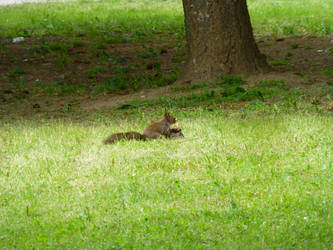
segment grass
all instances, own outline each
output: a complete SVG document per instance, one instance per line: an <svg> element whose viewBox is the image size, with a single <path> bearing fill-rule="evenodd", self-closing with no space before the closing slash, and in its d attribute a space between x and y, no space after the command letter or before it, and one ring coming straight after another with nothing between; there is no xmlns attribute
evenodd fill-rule
<svg viewBox="0 0 333 250"><path fill-rule="evenodd" d="M300 34L331 34L333 31L332 19L333 9L333 0L323 1L324 0L305 1L291 1L287 0L271 2L271 1L257 0L253 1L248 1L248 3L254 28L259 30L264 29L264 33L270 34L274 36L284 35L286 36Z"/></svg>
<svg viewBox="0 0 333 250"><path fill-rule="evenodd" d="M151 39L154 33L161 31L159 30L178 32L181 28L183 19L178 1L155 1L153 2L145 0L137 2L131 2L120 0L113 1L76 1L64 3L28 4L13 7L11 6L0 8L0 23L2 23L0 36L39 35L69 34L74 33L78 35L84 34L94 38L97 36L104 36L112 42L125 42L129 40L137 41Z"/></svg>
<svg viewBox="0 0 333 250"><path fill-rule="evenodd" d="M329 68L322 70L322 74L328 77L333 77L333 67L329 67Z"/></svg>
<svg viewBox="0 0 333 250"><path fill-rule="evenodd" d="M183 12L180 0L171 0L167 1L157 0L151 1L147 0L133 1L116 0L110 1L86 1L80 0L65 3L27 4L15 6L0 6L0 37L31 36L66 34L86 35L93 38L104 36L109 42L146 41L152 41L161 37L159 33L163 32L167 37L184 38ZM333 0L313 0L304 2L300 0L291 1L287 0L279 1L249 0L248 4L252 22L256 35L263 36L263 35L284 36L304 34L317 34L324 35L333 33Z"/></svg>
<svg viewBox="0 0 333 250"><path fill-rule="evenodd" d="M11 64L0 62L4 69L0 81L10 83L9 88L0 91L0 102L4 102L6 116L0 116L0 249L43 249L47 248L86 249L261 249L265 248L329 249L333 248L333 138L333 116L326 111L333 98L332 80L328 79L315 86L308 86L309 79L305 76L301 79L308 85L302 90L282 80L263 80L248 82L237 76L223 76L215 83L200 83L169 88L177 96L129 101L114 109L98 111L85 111L78 106L86 100L103 99L103 94L125 94L142 89L168 85L176 80L179 70L176 65L170 64L166 70L162 60L167 55L171 62L178 63L184 61L184 38L183 15L180 0L100 1L81 1L61 3L31 4L0 7L0 39L18 36L33 36L37 43L21 43L29 49L21 60L14 55L8 57ZM248 4L255 33L259 36L320 35L332 34L333 27L333 0L289 1L248 0ZM186 138L180 140L124 141L114 145L105 146L100 142L112 133L131 131L142 132L152 120L159 120L166 107L176 118ZM54 65L59 77L48 81L27 79L36 68L21 66L20 61L25 59L50 64L44 70ZM295 64L291 61L292 53L288 52L282 60L271 58L271 64L288 71ZM130 50L117 54L117 43L139 43L141 49L129 56ZM317 75L329 78L333 74L331 65L324 65ZM0 40L0 52L5 56L11 51ZM300 48L295 42L289 46L295 55ZM83 82L78 74L83 74L87 79ZM150 43L156 41L159 45L155 47ZM0 115L5 110L0 105ZM274 46L270 40L266 45Z"/></svg>
<svg viewBox="0 0 333 250"><path fill-rule="evenodd" d="M221 76L220 80L213 83L204 83L185 86L179 86L171 87L172 92L185 92L182 96L170 97L161 96L156 99L135 99L123 104L118 107L118 109L122 109L145 108L155 106L159 106L167 108L175 107L182 108L201 106L215 106L228 105L232 103L242 102L260 104L268 107L265 102L281 102L290 106L295 106L295 102L303 103L309 92L299 90L298 88L292 88L288 87L286 82L282 81L268 80L262 80L252 86L244 86L245 84L250 85L240 77L232 76ZM324 87L326 88L318 88L317 91L325 91L326 95L326 98L332 98L331 88ZM190 91L191 90L198 90L194 93L186 94L186 91Z"/></svg>
<svg viewBox="0 0 333 250"><path fill-rule="evenodd" d="M170 110L176 116L185 135L185 139L176 141L162 140L143 142L125 142L105 147L100 142L111 133L131 130L142 131L150 119L157 120L162 114L162 110L131 110L128 117L122 113L95 113L80 121L41 119L37 121L3 119L0 124L0 188L0 248L153 248L197 249L202 248L299 248L324 249L333 247L332 173L333 169L332 139L333 117L308 110L304 112L280 112L272 114L250 111L245 118L242 111L230 113L216 109L212 111L200 108L193 110Z"/></svg>
<svg viewBox="0 0 333 250"><path fill-rule="evenodd" d="M71 83L63 81L59 81L52 84L46 84L41 82L34 84L37 86L34 86L33 93L38 94L44 94L48 96L59 95L74 95L72 94L80 95L86 92L88 88L87 84L80 84L72 85Z"/></svg>

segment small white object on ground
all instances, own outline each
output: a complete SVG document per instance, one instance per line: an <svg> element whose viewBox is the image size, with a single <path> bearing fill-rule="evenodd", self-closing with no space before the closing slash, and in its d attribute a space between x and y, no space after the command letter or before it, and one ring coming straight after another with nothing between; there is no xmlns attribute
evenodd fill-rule
<svg viewBox="0 0 333 250"><path fill-rule="evenodd" d="M15 43L23 42L24 41L24 37L16 37L14 38L13 38L12 42Z"/></svg>

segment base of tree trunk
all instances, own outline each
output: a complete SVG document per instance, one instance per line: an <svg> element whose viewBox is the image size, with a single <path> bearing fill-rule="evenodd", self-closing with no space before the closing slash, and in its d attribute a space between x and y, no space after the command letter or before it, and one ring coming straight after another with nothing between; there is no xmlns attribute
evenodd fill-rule
<svg viewBox="0 0 333 250"><path fill-rule="evenodd" d="M184 67L181 71L178 83L183 82L187 82L210 81L215 80L222 75L246 75L269 72L270 68L266 61L266 56L261 54L255 42L246 3L246 0L239 0L235 1L225 0L183 0L187 43L187 55Z"/></svg>

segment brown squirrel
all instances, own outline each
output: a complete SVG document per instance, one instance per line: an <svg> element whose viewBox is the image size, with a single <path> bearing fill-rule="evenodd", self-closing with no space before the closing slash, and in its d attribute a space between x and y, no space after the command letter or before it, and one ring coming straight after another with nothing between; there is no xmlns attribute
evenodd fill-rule
<svg viewBox="0 0 333 250"><path fill-rule="evenodd" d="M132 132L119 133L113 134L103 141L104 144L112 144L122 139L130 140L134 139L137 140L156 139L162 136L164 136L167 138L177 138L184 137L183 132L182 134L181 129L178 128L170 129L170 125L176 123L176 119L172 116L166 111L164 115L164 119L158 122L152 122L150 126L149 126L145 129L143 134L136 132L130 131Z"/></svg>
<svg viewBox="0 0 333 250"><path fill-rule="evenodd" d="M112 144L116 142L121 140L122 139L133 140L131 139L140 140L146 140L147 137L145 135L139 134L141 133L130 131L132 132L119 133L113 134L103 141L103 144Z"/></svg>

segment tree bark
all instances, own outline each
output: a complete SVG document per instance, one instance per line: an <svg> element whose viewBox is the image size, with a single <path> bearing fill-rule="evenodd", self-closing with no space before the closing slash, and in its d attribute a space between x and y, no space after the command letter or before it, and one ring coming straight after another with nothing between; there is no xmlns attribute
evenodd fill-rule
<svg viewBox="0 0 333 250"><path fill-rule="evenodd" d="M212 80L216 79L221 75L237 74L242 75L267 71L269 67L266 61L266 57L260 52L255 42L249 16L246 0L183 0L183 5L185 17L185 22L187 45L187 56L184 67L180 76L180 81L193 81Z"/></svg>

